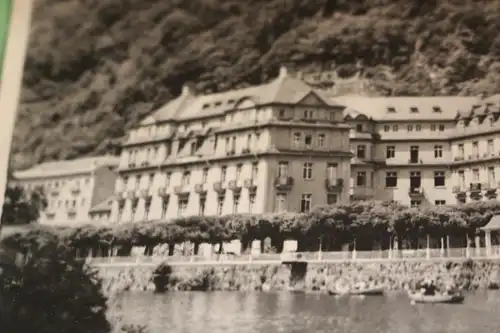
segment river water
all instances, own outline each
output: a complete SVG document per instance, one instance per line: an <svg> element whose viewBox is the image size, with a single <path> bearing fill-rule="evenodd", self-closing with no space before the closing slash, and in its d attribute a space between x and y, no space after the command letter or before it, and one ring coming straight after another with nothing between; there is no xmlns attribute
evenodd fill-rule
<svg viewBox="0 0 500 333"><path fill-rule="evenodd" d="M406 296L401 294L391 294L382 297L348 298L336 298L329 295L281 293L254 293L220 292L207 293L195 292L177 292L160 295L148 293L131 293L120 296L113 311L123 316L125 323L147 324L151 333L196 333L203 332L218 333L222 332L255 333L298 332L401 333L487 333L500 332L500 293L493 292L468 294L464 303L460 305L428 304L411 305Z"/></svg>

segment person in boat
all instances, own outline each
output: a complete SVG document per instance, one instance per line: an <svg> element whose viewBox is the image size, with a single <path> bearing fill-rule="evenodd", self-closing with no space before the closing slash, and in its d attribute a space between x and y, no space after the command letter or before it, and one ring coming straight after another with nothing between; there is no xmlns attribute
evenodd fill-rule
<svg viewBox="0 0 500 333"><path fill-rule="evenodd" d="M424 295L428 296L432 296L436 294L437 289L436 285L432 279L427 279L423 281L423 282L420 286L420 290L423 294Z"/></svg>

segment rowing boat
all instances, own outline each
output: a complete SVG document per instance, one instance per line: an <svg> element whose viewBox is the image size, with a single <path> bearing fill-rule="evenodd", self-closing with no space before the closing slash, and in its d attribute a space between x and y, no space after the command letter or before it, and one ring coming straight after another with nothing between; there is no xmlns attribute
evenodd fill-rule
<svg viewBox="0 0 500 333"><path fill-rule="evenodd" d="M421 293L409 292L408 295L411 301L418 303L440 303L455 304L462 303L465 298L462 294L458 293L451 295L440 294L430 295L425 295Z"/></svg>
<svg viewBox="0 0 500 333"><path fill-rule="evenodd" d="M360 295L367 296L379 296L383 295L385 290L383 286L379 286L381 287L375 287L367 288L356 290L350 290L342 291L334 290L330 290L327 292L331 295L343 295L362 296Z"/></svg>

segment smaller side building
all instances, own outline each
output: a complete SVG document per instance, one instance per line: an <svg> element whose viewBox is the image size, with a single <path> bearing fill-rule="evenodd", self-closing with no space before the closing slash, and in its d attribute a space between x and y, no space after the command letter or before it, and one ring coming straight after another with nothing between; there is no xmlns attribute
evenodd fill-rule
<svg viewBox="0 0 500 333"><path fill-rule="evenodd" d="M48 204L47 209L40 216L39 223L43 224L58 225L79 224L91 221L90 212L92 208L102 203L113 194L116 178L116 171L119 161L118 157L110 156L99 156L78 159L48 162L36 165L28 169L14 172L15 182L29 191L37 187L43 188L47 198Z"/></svg>

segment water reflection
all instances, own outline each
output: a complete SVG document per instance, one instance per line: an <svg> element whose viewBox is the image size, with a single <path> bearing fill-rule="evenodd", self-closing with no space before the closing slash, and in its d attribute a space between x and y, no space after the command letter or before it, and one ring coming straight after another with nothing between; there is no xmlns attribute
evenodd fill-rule
<svg viewBox="0 0 500 333"><path fill-rule="evenodd" d="M187 333L204 331L216 333L223 332L259 333L292 332L300 333L305 332L397 333L431 333L442 332L465 333L489 333L499 331L500 325L500 302L499 293L479 293L469 295L463 305L411 305L404 295L391 295L387 297L349 298L337 298L325 295L280 293L248 293L226 292L202 293L177 292L164 295L155 295L147 293L126 294L119 300L121 307L117 307L115 311L123 315L127 322L145 324L149 326L151 333L178 332Z"/></svg>

